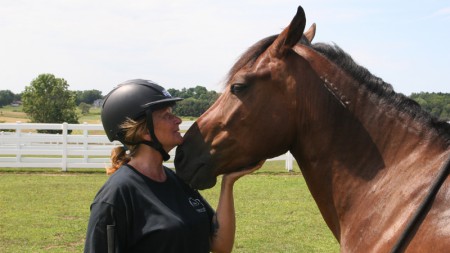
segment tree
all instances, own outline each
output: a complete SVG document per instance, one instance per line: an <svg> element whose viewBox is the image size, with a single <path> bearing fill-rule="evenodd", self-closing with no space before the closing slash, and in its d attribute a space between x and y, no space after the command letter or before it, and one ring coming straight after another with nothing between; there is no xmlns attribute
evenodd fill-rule
<svg viewBox="0 0 450 253"><path fill-rule="evenodd" d="M180 116L190 116L197 117L204 113L215 101L219 96L218 92L212 91L208 91L205 87L199 86L194 87L196 88L184 88L180 91L175 89L168 89L168 91L172 96L184 98L184 100L177 103L174 109L174 113Z"/></svg>
<svg viewBox="0 0 450 253"><path fill-rule="evenodd" d="M79 110L80 108L82 114L85 115L89 114L89 110L90 112L91 105L87 104L88 103L81 102L78 107L79 107Z"/></svg>
<svg viewBox="0 0 450 253"><path fill-rule="evenodd" d="M8 105L12 103L14 100L15 96L13 92L9 90L0 90L0 107L3 107L4 105Z"/></svg>
<svg viewBox="0 0 450 253"><path fill-rule="evenodd" d="M76 113L75 95L74 92L68 90L69 84L63 78L57 78L52 74L41 74L31 82L30 86L26 86L22 96L23 111L26 113L32 122L41 123L61 123L65 122L70 123L78 123L78 117Z"/></svg>
<svg viewBox="0 0 450 253"><path fill-rule="evenodd" d="M435 93L421 92L419 93L412 93L410 97L420 104L422 108L428 112L433 116L447 121L450 120L450 93L440 93L442 92Z"/></svg>
<svg viewBox="0 0 450 253"><path fill-rule="evenodd" d="M103 98L102 93L101 91L93 89L94 90L76 91L76 104L79 105L82 103L90 104L91 105L93 104L95 100Z"/></svg>

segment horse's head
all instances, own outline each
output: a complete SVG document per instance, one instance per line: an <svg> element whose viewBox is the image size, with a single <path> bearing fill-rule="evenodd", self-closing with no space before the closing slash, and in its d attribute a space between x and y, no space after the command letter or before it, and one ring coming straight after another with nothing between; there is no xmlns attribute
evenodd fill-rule
<svg viewBox="0 0 450 253"><path fill-rule="evenodd" d="M282 154L289 150L296 133L295 126L297 103L296 80L290 75L290 68L297 67L286 64L286 58L293 57L292 49L298 42L309 45L315 33L315 24L303 35L306 21L303 9L299 7L297 13L289 25L280 35L270 37L260 41L252 47L241 57L230 71L225 90L215 103L196 122L185 135L185 141L177 150L175 161L177 173L181 178L195 188L202 189L214 186L218 175L240 170L245 167L255 164L262 160Z"/></svg>

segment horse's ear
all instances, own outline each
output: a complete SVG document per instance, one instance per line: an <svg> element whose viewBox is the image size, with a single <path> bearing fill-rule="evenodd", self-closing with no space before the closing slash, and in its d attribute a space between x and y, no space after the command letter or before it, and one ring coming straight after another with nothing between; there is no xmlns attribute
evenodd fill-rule
<svg viewBox="0 0 450 253"><path fill-rule="evenodd" d="M272 44L270 54L278 57L283 56L285 52L293 47L300 40L303 35L306 23L306 17L303 8L299 6L296 14L287 28L285 28L282 32Z"/></svg>
<svg viewBox="0 0 450 253"><path fill-rule="evenodd" d="M314 22L305 34L306 39L311 43L315 36L316 30L316 25Z"/></svg>

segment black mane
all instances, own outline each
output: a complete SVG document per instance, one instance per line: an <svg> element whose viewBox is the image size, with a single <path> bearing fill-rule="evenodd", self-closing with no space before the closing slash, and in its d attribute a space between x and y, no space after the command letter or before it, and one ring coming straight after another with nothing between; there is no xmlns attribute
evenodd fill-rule
<svg viewBox="0 0 450 253"><path fill-rule="evenodd" d="M345 71L367 89L371 94L384 102L394 106L399 111L407 113L412 117L420 121L421 123L437 130L439 135L443 136L448 144L450 144L450 125L444 121L440 121L421 108L420 104L400 93L396 93L391 85L385 82L380 78L372 74L365 68L359 65L345 52L338 46L321 43L314 43L312 48L323 55Z"/></svg>

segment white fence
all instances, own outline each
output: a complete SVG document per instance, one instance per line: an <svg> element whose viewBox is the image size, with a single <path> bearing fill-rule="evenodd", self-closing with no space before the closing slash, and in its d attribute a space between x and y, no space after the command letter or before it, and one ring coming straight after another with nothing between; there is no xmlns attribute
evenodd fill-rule
<svg viewBox="0 0 450 253"><path fill-rule="evenodd" d="M30 123L0 123L0 168L61 168L63 172L71 168L105 168L110 166L110 155L112 148L121 144L118 142L110 142L104 133L103 128L101 124L70 124L66 123L58 124ZM292 156L289 152L284 155L269 160L285 160L287 170L292 172L293 164L293 160ZM61 130L62 134L47 134L37 133L36 130ZM193 123L193 121L185 121L180 126L180 131L186 131ZM173 167L173 160L175 153L175 148L170 152L171 158L165 165L169 167Z"/></svg>

